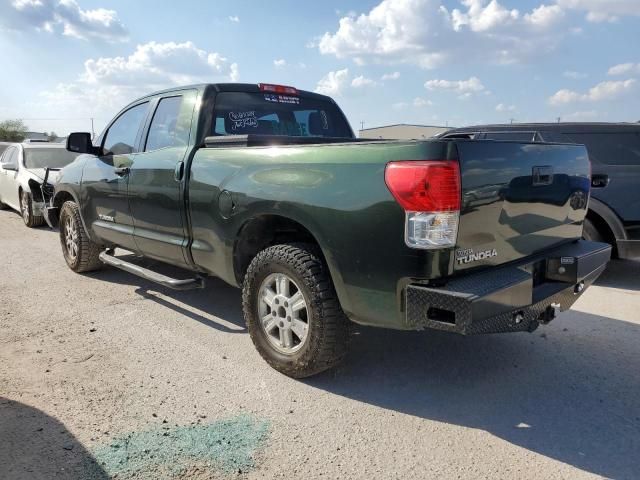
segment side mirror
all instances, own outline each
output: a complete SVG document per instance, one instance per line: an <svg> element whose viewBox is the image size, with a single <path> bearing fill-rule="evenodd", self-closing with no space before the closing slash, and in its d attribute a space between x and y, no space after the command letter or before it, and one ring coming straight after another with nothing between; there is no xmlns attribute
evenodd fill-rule
<svg viewBox="0 0 640 480"><path fill-rule="evenodd" d="M12 171L17 171L18 169L17 161L13 160L11 162L5 163L0 164L3 170Z"/></svg>
<svg viewBox="0 0 640 480"><path fill-rule="evenodd" d="M85 153L94 153L95 149L92 144L91 134L86 132L75 132L70 134L67 138L66 145L66 149L71 152L76 153L84 154Z"/></svg>

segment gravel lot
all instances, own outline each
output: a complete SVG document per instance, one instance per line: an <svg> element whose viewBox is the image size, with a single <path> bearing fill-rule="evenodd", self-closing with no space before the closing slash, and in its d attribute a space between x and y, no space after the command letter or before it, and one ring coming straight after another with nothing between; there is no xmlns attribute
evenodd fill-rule
<svg viewBox="0 0 640 480"><path fill-rule="evenodd" d="M603 278L567 313L537 332L465 338L436 332L411 333L359 328L348 361L339 369L305 381L294 381L271 370L258 356L242 323L240 292L213 279L204 291L174 293L112 268L81 276L66 269L56 233L46 229L27 230L17 213L1 211L0 220L0 479L98 478L382 478L640 478L640 263L614 262ZM201 441L214 441L216 448L203 451Z"/></svg>

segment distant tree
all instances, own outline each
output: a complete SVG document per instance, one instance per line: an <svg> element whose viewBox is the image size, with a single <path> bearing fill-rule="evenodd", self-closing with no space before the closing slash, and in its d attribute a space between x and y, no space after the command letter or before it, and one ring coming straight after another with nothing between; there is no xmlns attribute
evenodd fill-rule
<svg viewBox="0 0 640 480"><path fill-rule="evenodd" d="M56 141L58 137L56 133L53 131L51 131L47 136L48 141L50 142L54 142Z"/></svg>
<svg viewBox="0 0 640 480"><path fill-rule="evenodd" d="M21 142L25 139L28 128L22 120L17 119L15 120L8 120L0 122L0 141L11 142Z"/></svg>

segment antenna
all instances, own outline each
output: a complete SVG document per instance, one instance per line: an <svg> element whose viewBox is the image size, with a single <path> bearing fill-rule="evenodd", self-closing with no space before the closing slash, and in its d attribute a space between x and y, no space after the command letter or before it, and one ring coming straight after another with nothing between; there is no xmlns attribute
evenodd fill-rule
<svg viewBox="0 0 640 480"><path fill-rule="evenodd" d="M363 121L359 122L361 123L361 130L365 130L364 129L365 122Z"/></svg>

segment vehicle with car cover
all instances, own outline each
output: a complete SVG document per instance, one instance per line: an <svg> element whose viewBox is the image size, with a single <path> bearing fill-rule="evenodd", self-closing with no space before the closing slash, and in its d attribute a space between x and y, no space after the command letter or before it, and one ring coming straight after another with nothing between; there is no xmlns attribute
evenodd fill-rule
<svg viewBox="0 0 640 480"><path fill-rule="evenodd" d="M62 252L70 269L83 273L108 264L173 289L199 288L211 275L242 289L243 312L251 338L262 357L278 371L294 377L306 377L336 365L347 353L352 323L404 330L436 329L463 334L530 331L553 319L557 311L568 309L604 269L610 256L610 245L581 240L591 182L589 160L584 146L458 139L418 141L365 141L356 139L342 111L330 97L283 86L264 84L211 84L165 90L142 98L125 107L93 142L88 132L69 135L66 148L82 155L62 171L46 216L51 225L59 225ZM117 247L185 270L183 279L167 276L115 253ZM462 200L472 194L483 199L465 206Z"/></svg>

